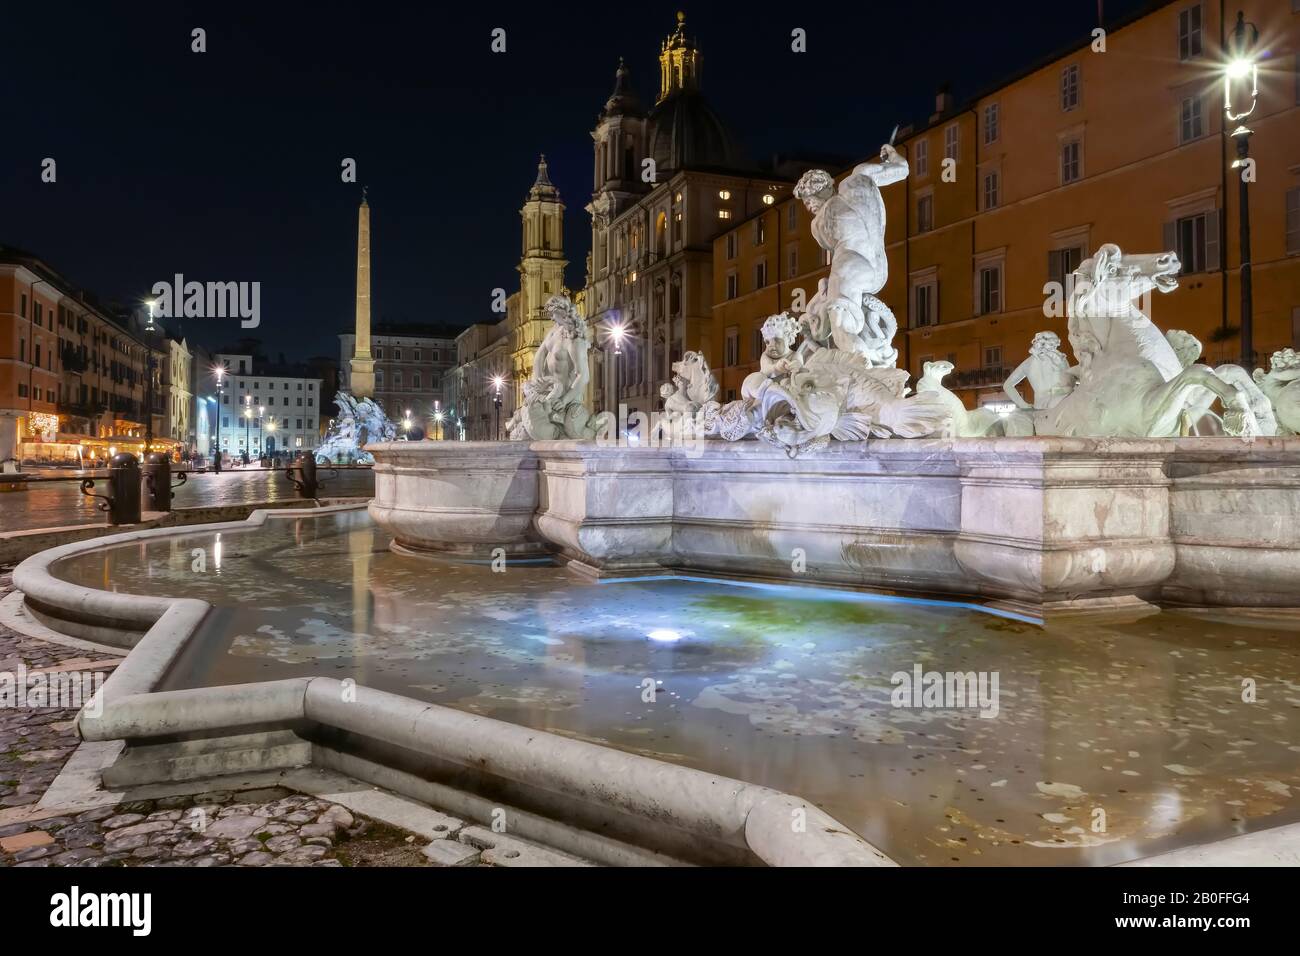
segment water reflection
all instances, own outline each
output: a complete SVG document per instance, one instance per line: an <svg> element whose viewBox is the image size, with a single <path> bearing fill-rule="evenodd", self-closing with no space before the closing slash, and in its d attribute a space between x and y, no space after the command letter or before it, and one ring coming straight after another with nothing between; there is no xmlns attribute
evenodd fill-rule
<svg viewBox="0 0 1300 956"><path fill-rule="evenodd" d="M315 518L273 520L257 531L163 539L90 554L55 567L60 576L93 586L200 597L218 606L168 682L172 688L313 674L355 678L364 684L789 790L813 800L902 862L934 865L1114 863L1179 845L1300 819L1300 687L1295 625L1286 621L1168 612L1121 624L1032 624L932 602L902 603L807 589L737 587L696 579L591 583L544 563L520 562L497 574L490 565L395 556L363 511ZM998 674L998 716L982 719L977 709L895 708L893 674L923 672ZM225 551L203 574L192 571L191 548ZM1258 690L1253 704L1242 699L1246 679Z"/></svg>

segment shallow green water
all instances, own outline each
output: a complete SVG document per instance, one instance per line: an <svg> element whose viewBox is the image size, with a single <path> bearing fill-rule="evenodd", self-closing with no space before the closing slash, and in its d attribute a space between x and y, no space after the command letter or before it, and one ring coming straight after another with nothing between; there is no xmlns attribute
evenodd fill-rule
<svg viewBox="0 0 1300 956"><path fill-rule="evenodd" d="M1166 612L1128 623L1036 625L935 602L912 603L806 588L731 585L699 580L648 580L594 584L547 563L514 563L498 574L490 566L398 556L364 512L275 520L252 532L182 536L98 551L55 566L60 577L103 589L204 598L216 606L167 684L168 689L323 674L776 787L811 799L904 864L1105 864L1300 818L1300 629L1291 624ZM997 674L996 716L981 717L979 708L895 707L893 675L921 671ZM1256 702L1242 701L1246 679L1254 681Z"/></svg>

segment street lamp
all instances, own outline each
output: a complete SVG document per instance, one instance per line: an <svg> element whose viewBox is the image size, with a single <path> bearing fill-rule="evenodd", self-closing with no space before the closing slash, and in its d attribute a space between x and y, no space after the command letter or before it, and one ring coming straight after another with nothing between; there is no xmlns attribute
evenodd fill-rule
<svg viewBox="0 0 1300 956"><path fill-rule="evenodd" d="M411 410L406 408L404 415L403 428L405 433L405 440L409 441L410 437L409 434L412 426L411 415Z"/></svg>
<svg viewBox="0 0 1300 956"><path fill-rule="evenodd" d="M217 391L215 431L216 439L216 446L213 469L215 473L220 473L222 461L221 436L221 426L222 404L224 392L223 385L224 366L216 363L213 367Z"/></svg>
<svg viewBox="0 0 1300 956"><path fill-rule="evenodd" d="M607 328L609 339L613 344L614 409L616 418L616 434L621 431L620 413L621 409L621 385L620 381L621 351L621 344L628 331L625 325L617 321L609 324Z"/></svg>
<svg viewBox="0 0 1300 956"><path fill-rule="evenodd" d="M443 439L443 427L442 425L444 416L442 411L439 410L434 412L434 420L437 426L438 441Z"/></svg>
<svg viewBox="0 0 1300 956"><path fill-rule="evenodd" d="M1259 35L1255 25L1244 20L1244 14L1239 10L1236 23L1228 39L1229 61L1225 70L1224 86L1226 123L1236 124L1230 135L1236 140L1237 158L1232 164L1232 168L1239 171L1239 212L1241 272L1241 329L1240 334L1243 368L1254 368L1252 287L1248 183L1251 178L1248 159L1249 141L1252 131L1242 122L1254 112L1258 98L1258 70L1254 50ZM1244 85L1249 92L1238 101L1236 93Z"/></svg>
<svg viewBox="0 0 1300 956"><path fill-rule="evenodd" d="M258 410L259 440L259 459L261 458L264 451L263 430L263 424L264 406L259 405Z"/></svg>
<svg viewBox="0 0 1300 956"><path fill-rule="evenodd" d="M492 383L494 387L494 395L493 402L495 410L495 424L494 437L496 441L501 441L500 428L500 412L502 404L502 389L504 382L504 377L500 375L495 375L492 379Z"/></svg>

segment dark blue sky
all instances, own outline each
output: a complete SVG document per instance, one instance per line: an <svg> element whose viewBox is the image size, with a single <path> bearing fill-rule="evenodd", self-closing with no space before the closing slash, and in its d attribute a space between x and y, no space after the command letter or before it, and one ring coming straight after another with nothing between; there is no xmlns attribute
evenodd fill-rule
<svg viewBox="0 0 1300 956"><path fill-rule="evenodd" d="M354 156L372 202L375 312L378 318L462 325L490 319L491 288L518 288L519 209L543 151L566 202L570 287L581 285L590 232L584 207L591 190L591 127L612 86L618 56L625 57L647 105L656 91L658 43L674 28L676 4L501 3L485 0L451 9L407 3L66 4L55 1L9 5L3 21L8 136L0 155L0 242L29 249L79 284L107 298L137 299L178 271L200 281L261 281L262 337L268 350L297 357L337 351L336 333L351 326L358 187L340 182L340 160ZM688 30L702 45L704 87L716 109L755 157L802 150L864 156L875 151L896 122L925 119L938 84L949 80L958 99L1087 34L1097 20L1097 0L883 3L693 3L686 6ZM190 321L189 336L214 347L238 338L238 320ZM1144 0L1105 0L1108 20L1127 14ZM58 183L40 183L40 162L47 155L57 160ZM190 29L207 29L208 53L190 53ZM809 52L790 53L790 30L807 30ZM490 53L490 31L507 29L507 54Z"/></svg>

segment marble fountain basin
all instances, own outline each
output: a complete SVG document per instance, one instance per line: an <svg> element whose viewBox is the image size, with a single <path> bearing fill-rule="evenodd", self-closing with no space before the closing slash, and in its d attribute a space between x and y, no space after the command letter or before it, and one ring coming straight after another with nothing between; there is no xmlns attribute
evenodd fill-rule
<svg viewBox="0 0 1300 956"><path fill-rule="evenodd" d="M589 575L565 556L477 554L474 547L415 556L362 509L251 518L249 523L121 536L44 553L18 569L15 581L48 624L87 636L136 645L107 687L104 717L80 722L88 740L127 740L127 751L109 773L186 772L170 746L243 747L287 761L306 759L433 802L454 790L512 810L512 824L555 843L561 830L580 831L566 847L607 862L792 863L943 865L1102 865L1168 858L1257 838L1292 846L1300 819L1299 626L1287 615L1179 609L1101 617L1038 616L973 600L940 600L724 579L684 568ZM994 706L896 706L897 675L966 672L988 678ZM1242 701L1244 677L1258 689L1254 703ZM359 685L353 703L338 691L349 680ZM802 833L790 822L801 813L812 822ZM308 749L285 749L285 734Z"/></svg>
<svg viewBox="0 0 1300 956"><path fill-rule="evenodd" d="M1095 439L1032 438L847 441L795 461L764 443L706 440L679 447L628 447L589 442L398 442L367 446L376 458L372 517L407 551L480 555L548 553L597 577L672 571L962 597L1038 617L1175 605L1293 609L1300 605L1300 438Z"/></svg>

